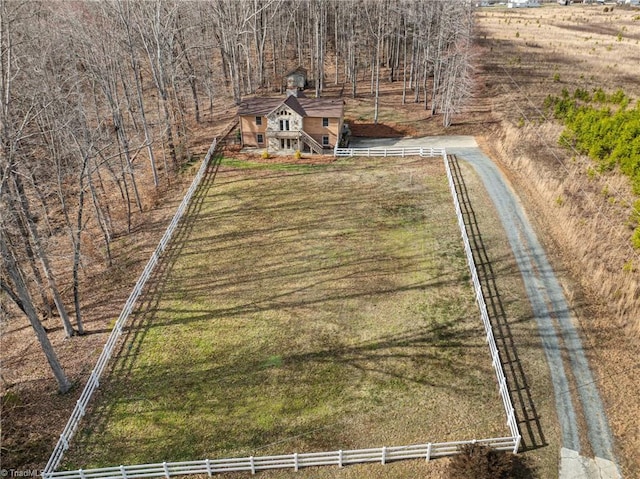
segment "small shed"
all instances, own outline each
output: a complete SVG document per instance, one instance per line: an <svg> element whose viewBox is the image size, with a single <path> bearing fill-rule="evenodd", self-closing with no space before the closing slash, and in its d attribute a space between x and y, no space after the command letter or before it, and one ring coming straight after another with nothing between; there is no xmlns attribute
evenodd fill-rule
<svg viewBox="0 0 640 479"><path fill-rule="evenodd" d="M510 8L521 8L536 7L540 7L540 4L538 0L512 0L507 3L507 7Z"/></svg>
<svg viewBox="0 0 640 479"><path fill-rule="evenodd" d="M307 83L307 70L300 66L290 71L285 75L286 82L286 86L287 90L293 90L298 89L302 90L306 87Z"/></svg>

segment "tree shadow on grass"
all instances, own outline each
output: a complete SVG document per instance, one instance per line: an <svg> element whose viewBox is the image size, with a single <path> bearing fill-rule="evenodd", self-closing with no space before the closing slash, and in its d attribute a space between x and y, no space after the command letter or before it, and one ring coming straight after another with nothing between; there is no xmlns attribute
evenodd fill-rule
<svg viewBox="0 0 640 479"><path fill-rule="evenodd" d="M124 327L119 346L114 349L111 360L103 375L100 386L95 392L85 414L85 418L89 418L93 424L86 424L86 419L81 424L74 440L70 445L72 453L76 445L83 442L83 436L90 434L95 429L93 422L100 422L101 413L99 403L112 384L117 381L118 375L124 370L131 368L152 322L153 314L149 314L157 307L161 298L160 293L167 278L179 257L185 242L193 228L208 192L214 183L222 158L222 146L220 142L211 156L209 166L202 179L199 187L194 193L181 221L152 273L147 281L136 306L131 313L128 326ZM62 465L64 465L68 458L64 458Z"/></svg>
<svg viewBox="0 0 640 479"><path fill-rule="evenodd" d="M483 240L458 161L455 155L449 155L449 162L472 251L478 275L497 347L499 351L501 363L506 379L511 399L522 439L521 446L523 450L531 450L546 446L547 444L540 420L528 383L524 368L519 358L515 341L511 329L510 321L506 314L502 298L498 289L496 281L497 276L494 270L495 261L490 258Z"/></svg>
<svg viewBox="0 0 640 479"><path fill-rule="evenodd" d="M216 364L208 360L197 362L178 358L172 366L148 364L137 367L136 373L106 387L107 400L95 411L91 425L77 441L83 455L98 466L117 465L106 462L111 458L125 462L145 462L187 460L208 457L246 456L258 453L308 452L353 447L340 433L353 417L365 413L379 415L381 421L396 406L392 399L397 392L413 387L439 389L460 399L473 393L473 387L468 385L452 386L451 378L469 376L468 364L455 351L485 348L476 331L459 328L459 317L445 323L396 334L391 334L349 345L343 344L273 356L260 355L256 350L240 353L229 346L219 349L216 355L227 360ZM149 431L140 442L141 433L130 435L119 432L123 419L121 408L137 412L130 416L132 422ZM105 443L109 446L107 458L100 456ZM407 364L423 364L423 368L405 368ZM361 394L372 395L363 404ZM116 433L106 427L115 423ZM439 371L431 370L438 364Z"/></svg>
<svg viewBox="0 0 640 479"><path fill-rule="evenodd" d="M327 265L313 263L314 252L303 247L294 269L283 259L273 260L262 270L255 268L239 278L236 271L246 269L239 254L228 266L237 269L213 277L197 274L189 260L176 269L178 260L192 254L195 240L197 248L209 246L202 254L219 255L222 248L233 248L238 239L260 238L266 230L277 235L280 246L295 245L297 228L303 228L305 224L289 225L272 229L256 224L249 230L241 230L224 238L225 246L217 233L208 238L194 240L192 235L198 221L202 220L203 202L214 182L220 162L219 156L212 160L212 167L194 198L185 217L152 277L136 311L133 324L126 329L117 360L105 380L100 395L105 396L91 414L91 424L77 441L80 449L91 442L91 436L107 432L107 426L122 402L140 403L133 408L132 421L139 415L158 414L146 427L164 427L171 436L157 440L150 437L148 443L159 459L193 459L189 452L194 443L205 441L231 451L262 446L279 426L249 426L240 439L229 439L229 431L243 428L232 423L223 428L211 421L206 408L228 408L228 416L233 417L232 407L241 402L239 412L255 406L250 395L242 399L238 388L248 388L250 394L269 382L269 372L280 370L255 351L248 355L231 345L221 346L215 350L214 358L232 358L231 363L219 364L214 360L193 360L187 355L174 357L175 364L140 364L141 349L146 337L154 327L202 322L202 327L214 328L211 320L223 318L242 318L258 313L304 308L314 311L326 304L343 302L355 298L377 300L387 295L422 292L426 295L443 287L464 283L464 279L448 270L433 273L428 280L405 281L399 285L390 279L399 272L415 273L416 257L410 255L381 257L370 254L362 254ZM460 378L469 372L463 360L455 355L454 351L471 351L483 345L477 330L459 328L460 317L452 316L448 321L400 333L384 335L354 344L345 343L338 334L320 340L307 348L282 352L278 359L283 365L281 370L294 373L277 376L279 382L289 383L290 394L284 394L284 402L299 389L309 388L314 380L298 381L307 369L324 371L328 368L339 367L357 375L377 376L382 384L399 382L442 389L461 395L471 394L466 385L454 385L450 378ZM212 301L212 308L172 310L165 302L168 295L202 295L213 289L212 284L224 294L225 288L241 287L236 297L237 304ZM222 395L200 404L195 399L186 406L182 399L191 397L193 386L213 384ZM202 415L201 421L209 426L202 436L181 429L180 414ZM321 429L327 418L320 415L319 420L311 419L302 426L282 426L285 436L301 436L317 427ZM302 211L314 204L315 198L310 197L301 204L295 198L278 200L278 207L285 216L297 208ZM293 417L310 408L305 401L321 401L324 397L315 390L311 394L298 396L298 403L286 408ZM164 417L161 411L149 410L148 405L168 390L167 400L175 403L175 411ZM367 208L368 203L379 201L380 191L353 201L353 192L346 188L340 193L358 207ZM259 290L260 280L272 285L277 280L286 283L285 287L270 289L256 298L244 298L245 290ZM428 369L426 374L416 374L398 366L398 362L425 366L437 361L439 368ZM109 445L124 452L137 449L125 439L113 437ZM339 386L347 387L352 380L328 381L325 388L328 394ZM184 288L174 292L167 287L170 281L174 288L182 288L174 279L179 273L185 276ZM328 294L309 293L325 283L332 286L320 290ZM315 438L309 448L316 449L325 443ZM296 278L312 277L295 288ZM375 223L366 227L374 229L385 228L384 224ZM422 221L411 216L408 208L406 221ZM330 219L328 214L313 221L322 222ZM330 208L340 207L340 198ZM162 406L172 410L173 404Z"/></svg>

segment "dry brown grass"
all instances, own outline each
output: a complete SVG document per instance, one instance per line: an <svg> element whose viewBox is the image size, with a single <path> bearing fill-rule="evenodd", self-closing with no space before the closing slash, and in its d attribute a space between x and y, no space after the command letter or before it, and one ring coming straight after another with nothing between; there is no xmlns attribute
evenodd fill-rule
<svg viewBox="0 0 640 479"><path fill-rule="evenodd" d="M480 96L491 99L492 123L483 130L483 145L493 158L500 161L520 191L532 218L541 231L547 232L547 247L554 257L557 270L564 271L563 284L575 311L586 348L603 394L625 476L636 477L640 474L640 465L635 453L640 449L640 431L636 422L628 419L637 416L640 408L640 347L638 343L640 308L640 257L630 244L631 229L627 225L633 198L626 179L616 174L592 174L590 161L557 146L561 126L545 118L542 106L545 97L566 88L571 92L578 87L591 91L598 86L610 92L620 87L633 98L640 98L637 74L640 28L637 11L616 7L606 14L602 7L575 5L570 7L548 6L537 9L500 10L484 9L477 14L479 39L482 55L480 62Z"/></svg>

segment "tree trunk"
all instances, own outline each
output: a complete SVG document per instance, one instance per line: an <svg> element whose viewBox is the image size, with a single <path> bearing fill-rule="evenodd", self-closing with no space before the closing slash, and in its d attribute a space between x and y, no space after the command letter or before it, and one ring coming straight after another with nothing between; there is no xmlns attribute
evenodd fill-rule
<svg viewBox="0 0 640 479"><path fill-rule="evenodd" d="M111 235L100 206L98 195L90 174L88 176L88 184L94 210L95 218L101 230L105 246L105 253L107 261L107 266L112 267L112 260L110 247Z"/></svg>
<svg viewBox="0 0 640 479"><path fill-rule="evenodd" d="M84 194L85 196L84 179L88 164L88 151L83 159L83 166L80 175L80 183L78 203L77 220L74 242L72 278L72 284L76 321L78 328L79 334L84 334L80 298L79 270L80 266L81 238L82 232L84 228L83 216L84 210Z"/></svg>
<svg viewBox="0 0 640 479"><path fill-rule="evenodd" d="M19 299L23 308L34 330L51 369L58 384L58 389L61 393L65 393L70 390L72 385L66 376L53 347L44 329L37 316L32 300L20 271L5 241L4 234L0 231L0 251L9 277L13 283L16 289L16 295Z"/></svg>
<svg viewBox="0 0 640 479"><path fill-rule="evenodd" d="M15 187L14 191L17 196L21 211L21 214L27 225L31 239L36 249L37 255L40 261L51 292L65 331L67 338L73 336L74 331L65 307L60 296L56 283L49 264L48 257L42 247L38 231L33 221L30 210L28 200L26 197L22 183L18 176L13 177ZM28 237L24 239L28 242Z"/></svg>
<svg viewBox="0 0 640 479"><path fill-rule="evenodd" d="M407 79L407 39L408 31L407 33L406 22L405 25L404 37L403 46L403 83L402 100L402 104L405 105L406 103Z"/></svg>

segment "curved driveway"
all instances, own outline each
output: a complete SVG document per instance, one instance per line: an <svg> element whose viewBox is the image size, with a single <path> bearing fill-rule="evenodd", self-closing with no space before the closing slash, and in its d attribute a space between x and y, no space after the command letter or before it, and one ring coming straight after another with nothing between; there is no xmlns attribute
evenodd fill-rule
<svg viewBox="0 0 640 479"><path fill-rule="evenodd" d="M553 382L556 409L562 433L563 445L560 478L620 477L613 452L613 442L603 405L585 355L561 287L548 261L545 253L517 198L494 163L479 149L473 137L456 136L452 137L430 137L411 139L353 139L351 147L411 146L444 147L450 153L469 163L477 172L494 203L523 278L527 295L530 300ZM583 418L586 424L586 435L596 459L590 460L579 456L581 445L577 415Z"/></svg>

